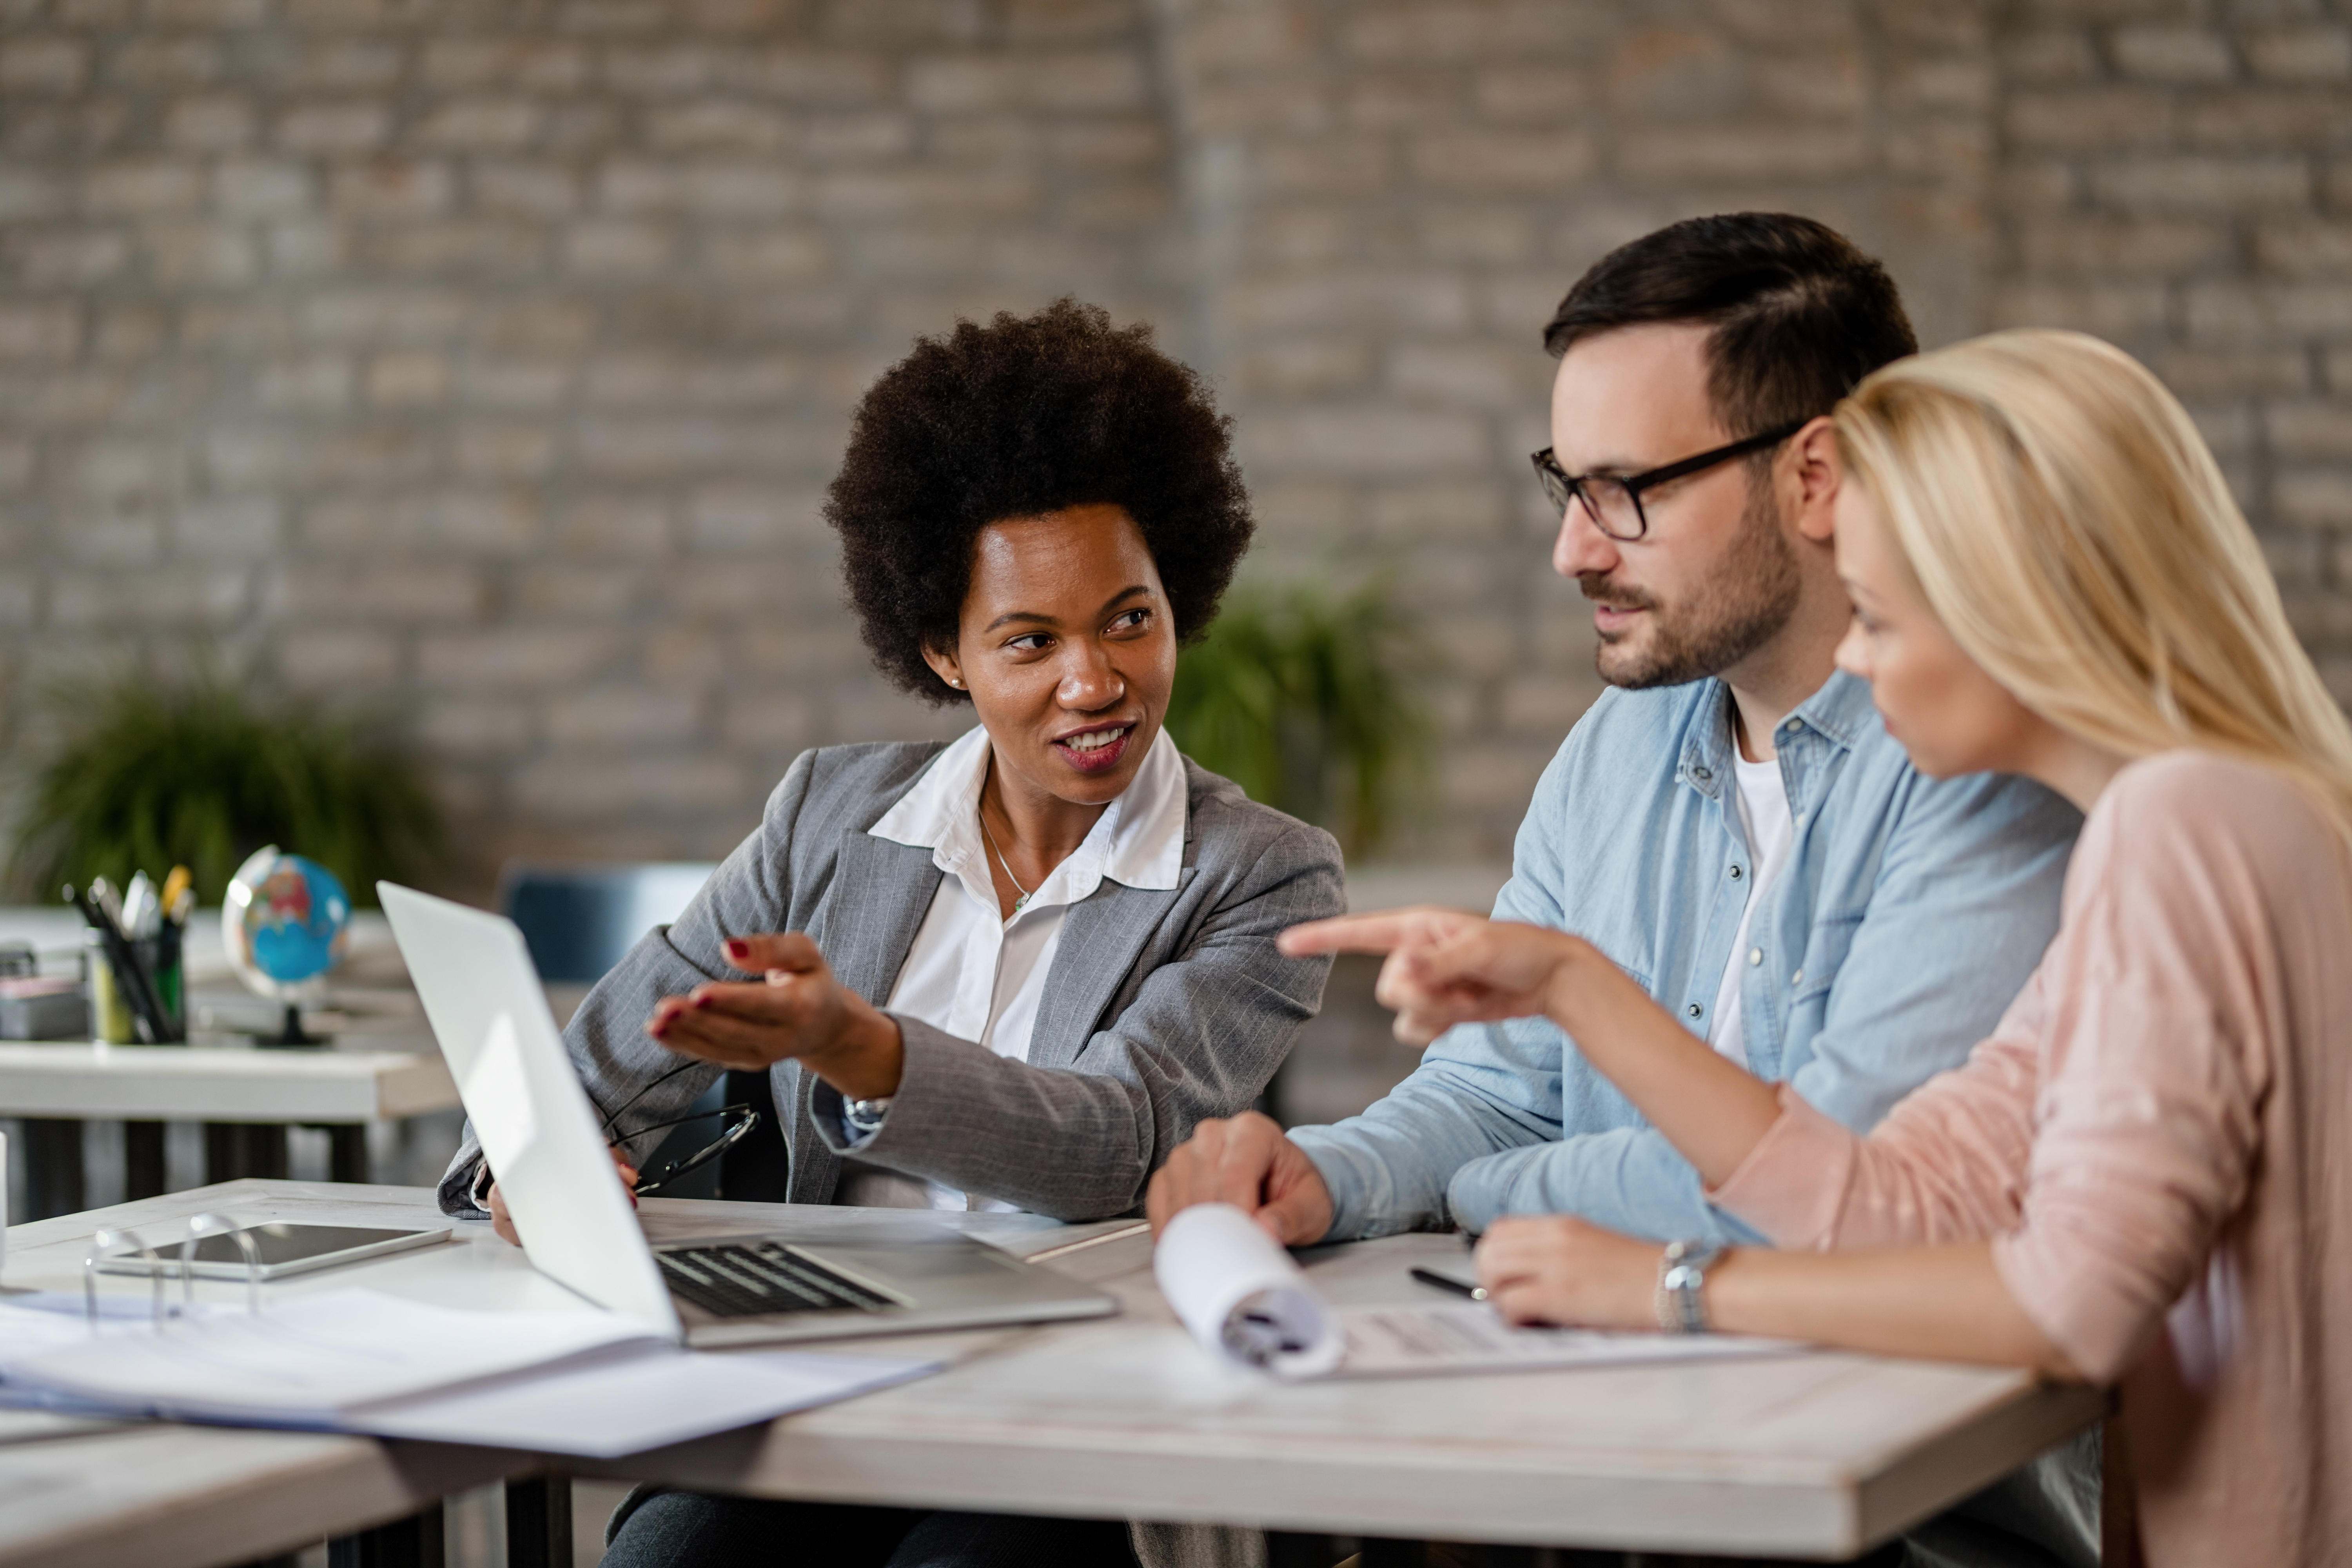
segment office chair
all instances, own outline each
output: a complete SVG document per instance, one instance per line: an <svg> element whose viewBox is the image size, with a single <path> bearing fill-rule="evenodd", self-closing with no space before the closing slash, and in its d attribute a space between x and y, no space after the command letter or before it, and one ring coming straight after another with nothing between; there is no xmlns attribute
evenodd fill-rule
<svg viewBox="0 0 2352 1568"><path fill-rule="evenodd" d="M498 907L520 928L542 983L593 984L615 965L649 931L676 920L717 868L705 863L551 864L509 861L499 873ZM761 1115L760 1125L716 1162L662 1188L661 1195L782 1202L789 1192L788 1156L766 1074L729 1071L692 1105L692 1111L713 1117L726 1104L747 1103ZM705 1119L677 1128L644 1163L649 1171L709 1142L719 1122Z"/></svg>

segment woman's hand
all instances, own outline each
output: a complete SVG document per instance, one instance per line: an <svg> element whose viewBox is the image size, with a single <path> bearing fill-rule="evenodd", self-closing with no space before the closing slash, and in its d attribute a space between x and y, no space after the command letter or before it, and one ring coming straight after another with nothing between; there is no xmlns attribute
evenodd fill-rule
<svg viewBox="0 0 2352 1568"><path fill-rule="evenodd" d="M1513 1324L1540 1323L1620 1329L1656 1329L1655 1293L1662 1248L1655 1244L1628 1237L1570 1216L1516 1216L1496 1220L1475 1252L1478 1278L1495 1308Z"/></svg>
<svg viewBox="0 0 2352 1568"><path fill-rule="evenodd" d="M486 1205L493 1225L495 1234L511 1245L520 1246L521 1242L498 1184L494 1180L486 1195ZM640 1173L618 1147L609 1147L608 1152L612 1156L624 1189L633 1208L637 1205L635 1188Z"/></svg>
<svg viewBox="0 0 2352 1568"><path fill-rule="evenodd" d="M1593 950L1580 939L1555 930L1440 908L1418 908L1306 923L1283 932L1278 944L1287 955L1348 952L1388 953L1376 989L1376 998L1395 1012L1394 1033L1403 1042L1421 1047L1455 1025L1545 1015L1568 1026L1558 1012L1572 969Z"/></svg>
<svg viewBox="0 0 2352 1568"><path fill-rule="evenodd" d="M686 995L662 998L646 1026L647 1034L669 1049L740 1071L764 1070L782 1059L798 1058L850 1099L876 1099L897 1091L903 1068L903 1040L897 1024L837 982L815 944L803 934L788 933L730 938L725 955L735 967L761 976L753 982L709 982Z"/></svg>

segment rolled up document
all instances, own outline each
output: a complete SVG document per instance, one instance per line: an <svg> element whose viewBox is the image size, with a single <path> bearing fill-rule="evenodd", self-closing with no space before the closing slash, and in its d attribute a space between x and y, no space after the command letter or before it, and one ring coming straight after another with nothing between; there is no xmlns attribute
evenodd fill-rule
<svg viewBox="0 0 2352 1568"><path fill-rule="evenodd" d="M1163 1229L1155 1253L1154 1272L1163 1294L1189 1331L1211 1352L1284 1378L1313 1377L1335 1369L1344 1354L1345 1340L1328 1309L1286 1251L1237 1206L1212 1203L1181 1210Z"/></svg>

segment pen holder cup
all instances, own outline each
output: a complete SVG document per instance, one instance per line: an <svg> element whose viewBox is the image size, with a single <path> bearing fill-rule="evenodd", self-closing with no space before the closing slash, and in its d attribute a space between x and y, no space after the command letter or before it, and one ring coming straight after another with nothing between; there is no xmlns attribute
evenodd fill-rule
<svg viewBox="0 0 2352 1568"><path fill-rule="evenodd" d="M133 1012L108 958L98 932L89 932L89 979L94 1038L112 1044L141 1044ZM168 1016L184 1030L184 994L181 932L169 925L161 935L131 941L131 950L148 973Z"/></svg>

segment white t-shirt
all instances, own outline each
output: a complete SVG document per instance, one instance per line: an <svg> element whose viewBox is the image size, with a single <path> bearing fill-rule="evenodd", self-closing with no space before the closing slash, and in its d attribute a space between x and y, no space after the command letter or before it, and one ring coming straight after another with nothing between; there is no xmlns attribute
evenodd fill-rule
<svg viewBox="0 0 2352 1568"><path fill-rule="evenodd" d="M978 1042L1000 1056L1024 1061L1068 908L1093 894L1106 878L1131 887L1167 889L1179 885L1188 809L1188 784L1176 743L1161 731L1130 784L1100 816L1081 846L1050 872L1011 921L1003 919L979 823L978 805L991 755L987 731L977 726L948 748L899 802L867 831L874 836L933 849L934 863L944 874L895 983L885 1010L919 1020L951 1036ZM835 1201L842 1205L1010 1211L1013 1205L857 1161L846 1157Z"/></svg>
<svg viewBox="0 0 2352 1568"><path fill-rule="evenodd" d="M1750 929L1755 916L1794 848L1795 827L1779 758L1752 763L1734 751L1738 803L1751 855L1747 901L1715 1003L1709 1043L1717 1051L1743 1067L1748 1065L1740 1004L1741 986L1747 970L1762 963L1760 948L1751 944Z"/></svg>

